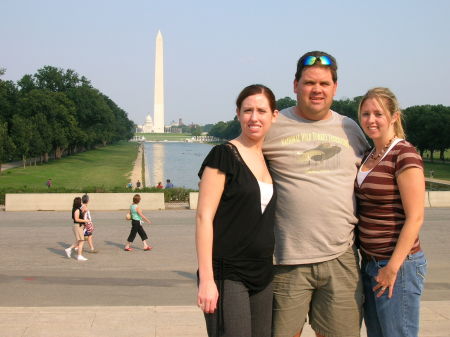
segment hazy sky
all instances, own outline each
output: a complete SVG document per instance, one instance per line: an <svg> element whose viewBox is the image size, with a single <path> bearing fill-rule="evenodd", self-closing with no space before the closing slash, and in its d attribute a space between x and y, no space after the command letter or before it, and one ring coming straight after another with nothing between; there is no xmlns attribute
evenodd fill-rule
<svg viewBox="0 0 450 337"><path fill-rule="evenodd" d="M272 88L278 98L289 96L293 98L292 85L296 62L303 53L312 50L324 50L335 56L338 62L338 99L362 95L371 86L388 86L396 93L403 107L425 104L439 104L450 105L450 0L380 0L376 1L340 0L307 1L303 0L213 1L129 0L125 1L105 0L0 0L0 66L8 69L3 79L16 81L26 74L33 74L40 68L46 65L72 69L88 78L95 87L115 101L137 124L142 124L148 111L153 116L153 101L155 40L158 29L162 32L164 40L165 106L165 122L182 118L183 122L204 124L233 119L235 109L234 100L244 86L254 83L262 83Z"/></svg>

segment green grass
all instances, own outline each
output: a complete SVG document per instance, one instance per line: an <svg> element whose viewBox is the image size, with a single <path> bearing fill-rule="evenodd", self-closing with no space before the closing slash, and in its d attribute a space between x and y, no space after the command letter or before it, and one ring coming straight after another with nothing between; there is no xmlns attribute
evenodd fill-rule
<svg viewBox="0 0 450 337"><path fill-rule="evenodd" d="M165 141L163 140L172 141L184 141L184 140L192 137L192 135L187 133L180 134L162 133L139 133L134 135L139 136L137 137L143 136L147 139L145 140L154 141Z"/></svg>
<svg viewBox="0 0 450 337"><path fill-rule="evenodd" d="M429 178L430 176L430 171L433 170L433 178L438 179L450 180L450 164L442 163L434 163L427 161L424 162L425 168L425 177Z"/></svg>
<svg viewBox="0 0 450 337"><path fill-rule="evenodd" d="M54 160L44 165L28 166L25 168L16 168L5 171L0 175L0 190L5 192L14 191L49 191L45 185L47 179L51 178L53 182L53 187L49 190L71 189L80 190L94 186L100 186L104 189L111 189L119 187L124 187L127 183L127 178L131 171L137 155L137 150L138 144L131 142L120 142L120 143L62 158L59 160Z"/></svg>
<svg viewBox="0 0 450 337"><path fill-rule="evenodd" d="M450 186L448 185L441 184L437 183L427 182L425 184L426 191L450 191Z"/></svg>

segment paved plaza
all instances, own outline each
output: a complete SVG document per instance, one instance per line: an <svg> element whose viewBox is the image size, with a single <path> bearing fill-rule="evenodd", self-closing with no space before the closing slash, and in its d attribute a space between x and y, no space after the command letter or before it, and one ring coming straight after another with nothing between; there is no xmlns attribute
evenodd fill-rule
<svg viewBox="0 0 450 337"><path fill-rule="evenodd" d="M154 224L144 225L154 249L149 252L143 251L139 237L135 240L133 252L122 251L129 232L129 224L124 218L126 212L92 212L96 227L95 241L99 254L84 254L90 261L80 262L66 257L64 249L73 242L70 212L0 212L0 286L0 337L67 337L72 336L107 337L158 337L206 336L202 314L196 306L196 262L194 242L195 212L186 209L146 212ZM423 300L420 337L450 336L450 208L426 209L426 221L421 236L422 244L429 261L429 267ZM314 336L308 326L302 336L307 337Z"/></svg>

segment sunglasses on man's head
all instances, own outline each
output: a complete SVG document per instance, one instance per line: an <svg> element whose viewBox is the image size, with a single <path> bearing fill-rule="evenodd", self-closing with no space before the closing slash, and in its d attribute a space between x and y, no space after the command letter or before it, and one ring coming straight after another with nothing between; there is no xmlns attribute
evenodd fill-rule
<svg viewBox="0 0 450 337"><path fill-rule="evenodd" d="M305 66L311 66L315 64L316 64L319 60L321 65L331 66L332 64L330 57L326 56L308 56L304 59L303 64Z"/></svg>

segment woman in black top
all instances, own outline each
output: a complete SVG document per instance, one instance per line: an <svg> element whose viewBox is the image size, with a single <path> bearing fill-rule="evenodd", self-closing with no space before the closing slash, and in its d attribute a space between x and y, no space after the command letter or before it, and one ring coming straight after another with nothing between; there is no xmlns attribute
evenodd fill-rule
<svg viewBox="0 0 450 337"><path fill-rule="evenodd" d="M270 174L262 153L262 146L265 135L278 115L275 105L275 97L270 89L261 85L252 85L243 89L236 101L236 111L242 130L240 136L228 142L214 147L204 161L199 172L201 179L196 221L196 239L199 273L198 305L204 311L209 336L258 337L270 336L272 307L272 260L274 245L273 220L276 195Z"/></svg>
<svg viewBox="0 0 450 337"><path fill-rule="evenodd" d="M68 258L71 258L72 249L76 248L78 253L77 258L78 261L88 261L82 254L84 242L84 232L85 224L89 221L83 219L83 213L81 208L82 206L82 202L80 197L76 197L73 202L72 213L72 218L74 223L72 228L75 236L75 242L69 247L65 251Z"/></svg>

